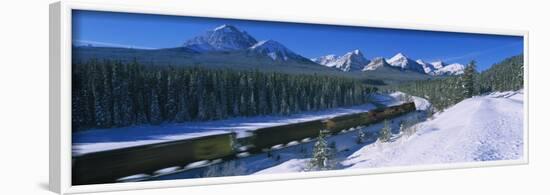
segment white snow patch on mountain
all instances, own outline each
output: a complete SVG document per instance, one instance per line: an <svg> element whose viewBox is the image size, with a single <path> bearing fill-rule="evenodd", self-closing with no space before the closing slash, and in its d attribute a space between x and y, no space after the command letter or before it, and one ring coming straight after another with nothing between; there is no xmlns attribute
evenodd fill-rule
<svg viewBox="0 0 550 195"><path fill-rule="evenodd" d="M422 61L424 60L419 59L419 60L415 61L423 67L424 73L428 74L432 72L436 69L435 66L429 63Z"/></svg>
<svg viewBox="0 0 550 195"><path fill-rule="evenodd" d="M337 59L339 57L333 54L328 54L330 55L323 56L316 58L309 59L312 61L322 65L326 65L329 66L326 64L334 63Z"/></svg>
<svg viewBox="0 0 550 195"><path fill-rule="evenodd" d="M464 73L465 67L464 65L458 63L454 63L452 64L446 65L441 68L437 69L433 72L433 75L441 76L442 75L459 75Z"/></svg>
<svg viewBox="0 0 550 195"><path fill-rule="evenodd" d="M440 69L444 67L446 65L443 61L439 60L438 61L432 62L431 63L434 67L436 69Z"/></svg>
<svg viewBox="0 0 550 195"><path fill-rule="evenodd" d="M375 58L361 70L364 71L371 71L376 70L383 67L388 66L388 67L390 66L384 58L380 57L376 58Z"/></svg>
<svg viewBox="0 0 550 195"><path fill-rule="evenodd" d="M459 75L464 73L465 66L459 63L447 64L442 61L437 61L429 63L425 62L421 60L417 60L417 62L423 66L426 74L428 74L434 76L442 76L455 75Z"/></svg>
<svg viewBox="0 0 550 195"><path fill-rule="evenodd" d="M414 61L409 58L402 53L398 53L387 61L391 66L399 68L403 70L410 70L434 76L442 76L455 75L459 75L464 73L465 66L459 63L455 63L447 65L442 61L437 61L430 63L426 62L421 59Z"/></svg>

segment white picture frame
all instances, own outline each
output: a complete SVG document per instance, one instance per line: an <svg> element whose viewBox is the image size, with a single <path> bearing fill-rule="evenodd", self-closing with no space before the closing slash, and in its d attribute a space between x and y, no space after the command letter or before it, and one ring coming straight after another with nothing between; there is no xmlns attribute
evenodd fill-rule
<svg viewBox="0 0 550 195"><path fill-rule="evenodd" d="M195 10L187 8L145 7L122 5L86 3L63 1L50 4L50 120L50 135L49 140L50 150L50 189L55 192L63 194L159 188L251 182L343 176L417 171L495 166L528 164L529 155L529 121L528 110L529 102L524 103L524 133L523 140L524 146L523 159L511 160L432 165L345 170L315 172L260 175L193 179L162 181L154 181L131 183L103 184L71 186L71 15L72 9L152 14L240 19L267 21L308 23L368 27L438 31L524 36L524 46L524 99L528 100L529 90L529 53L528 48L529 32L522 30L512 30L456 27L452 26L408 24L369 21L360 19L344 21L327 18L294 18L290 16L283 16L266 13L260 16L245 13L219 12L215 13Z"/></svg>

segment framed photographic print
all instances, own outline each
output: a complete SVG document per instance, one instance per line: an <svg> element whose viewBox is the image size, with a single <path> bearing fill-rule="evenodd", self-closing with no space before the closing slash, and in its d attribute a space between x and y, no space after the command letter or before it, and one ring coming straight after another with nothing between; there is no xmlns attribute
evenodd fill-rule
<svg viewBox="0 0 550 195"><path fill-rule="evenodd" d="M66 2L59 2L50 6L50 187L58 193L74 193L304 178L517 164L528 163L527 137L528 53L528 33L524 31L473 29L468 28L367 23L360 21L341 21L278 17L267 14L260 17L218 13L198 13L192 10L149 8Z"/></svg>

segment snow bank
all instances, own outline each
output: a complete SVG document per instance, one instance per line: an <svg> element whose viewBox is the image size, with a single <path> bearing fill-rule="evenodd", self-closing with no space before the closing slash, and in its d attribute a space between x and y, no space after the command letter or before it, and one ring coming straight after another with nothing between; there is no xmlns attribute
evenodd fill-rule
<svg viewBox="0 0 550 195"><path fill-rule="evenodd" d="M418 124L419 131L402 142L388 143L365 146L348 157L342 164L353 168L417 165L422 164L432 164L496 160L509 160L523 158L523 91L498 93L467 99L459 103L438 115L434 119Z"/></svg>
<svg viewBox="0 0 550 195"><path fill-rule="evenodd" d="M255 173L254 174L254 175L261 174L284 173L293 172L303 172L306 168L307 162L308 164L309 159L291 159L271 168L262 170Z"/></svg>

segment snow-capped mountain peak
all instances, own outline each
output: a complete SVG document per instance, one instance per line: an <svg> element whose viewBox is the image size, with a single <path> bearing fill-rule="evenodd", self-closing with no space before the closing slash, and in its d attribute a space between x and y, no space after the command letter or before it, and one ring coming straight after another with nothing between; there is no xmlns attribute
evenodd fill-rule
<svg viewBox="0 0 550 195"><path fill-rule="evenodd" d="M365 58L362 53L358 48L354 50L349 52L341 56L337 56L333 55L322 56L318 58L312 59L312 61L325 66L339 69L344 72L355 71L360 71L366 65L371 62Z"/></svg>
<svg viewBox="0 0 550 195"><path fill-rule="evenodd" d="M400 52L398 53L388 60L389 61L393 61L402 60L408 58L407 56Z"/></svg>
<svg viewBox="0 0 550 195"><path fill-rule="evenodd" d="M404 68L409 64L411 60L408 57L401 53L397 53L397 54L393 56L393 57L386 61L393 66L398 66L402 68Z"/></svg>
<svg viewBox="0 0 550 195"><path fill-rule="evenodd" d="M255 39L247 33L245 31L241 31L235 27L230 25L224 24L191 39L185 42L183 46L202 52L215 51L222 51L243 50L248 48L257 43L256 39Z"/></svg>
<svg viewBox="0 0 550 195"><path fill-rule="evenodd" d="M425 73L424 67L420 64L415 61L412 60L402 53L397 53L397 54L388 60L387 61L390 65L401 69L404 70L409 70L418 72L423 73Z"/></svg>
<svg viewBox="0 0 550 195"><path fill-rule="evenodd" d="M290 58L304 58L290 50L280 43L276 41L272 40L265 40L259 42L252 46L248 49L250 51L269 56L272 60L279 60L286 61Z"/></svg>

